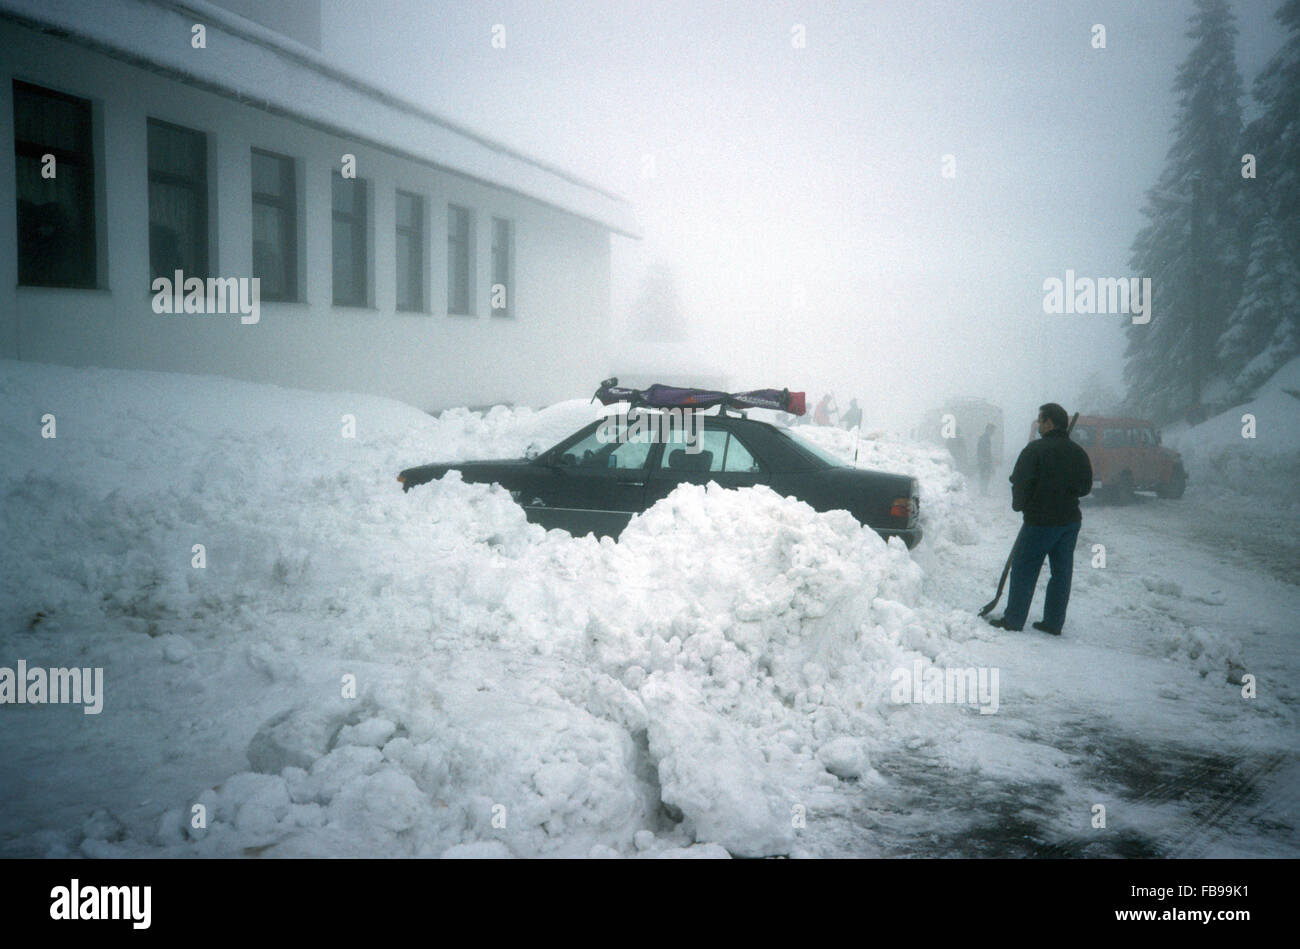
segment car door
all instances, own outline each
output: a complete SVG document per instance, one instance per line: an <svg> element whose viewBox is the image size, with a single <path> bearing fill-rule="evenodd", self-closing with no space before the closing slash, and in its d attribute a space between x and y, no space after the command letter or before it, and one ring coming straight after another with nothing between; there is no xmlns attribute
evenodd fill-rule
<svg viewBox="0 0 1300 949"><path fill-rule="evenodd" d="M598 426L566 445L561 445L547 461L543 475L518 497L530 520L547 528L561 528L577 536L593 533L599 536L618 536L633 515L644 509L647 467L653 443L643 436L628 437L627 426L617 427L617 438L609 438L610 429Z"/></svg>
<svg viewBox="0 0 1300 949"><path fill-rule="evenodd" d="M695 445L688 445L681 439L666 441L653 459L647 482L645 500L647 508L668 495L682 483L706 484L713 481L726 488L747 487L770 481L768 475L758 458L743 439L723 423L710 416L704 423Z"/></svg>

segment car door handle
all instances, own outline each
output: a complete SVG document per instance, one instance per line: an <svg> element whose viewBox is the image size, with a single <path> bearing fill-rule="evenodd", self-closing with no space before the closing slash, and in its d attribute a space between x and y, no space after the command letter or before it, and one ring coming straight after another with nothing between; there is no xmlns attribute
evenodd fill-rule
<svg viewBox="0 0 1300 949"><path fill-rule="evenodd" d="M629 486L644 487L646 482L645 481L625 480L620 480L616 483L621 486Z"/></svg>

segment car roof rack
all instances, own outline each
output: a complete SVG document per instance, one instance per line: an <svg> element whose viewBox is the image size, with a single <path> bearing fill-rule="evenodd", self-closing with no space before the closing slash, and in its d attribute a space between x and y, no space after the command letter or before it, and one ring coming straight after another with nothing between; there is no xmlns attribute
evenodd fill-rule
<svg viewBox="0 0 1300 949"><path fill-rule="evenodd" d="M683 409L700 411L717 406L721 415L726 415L729 408L735 410L737 417L745 417L744 410L752 408L764 408L802 416L806 411L806 394L785 389L763 389L732 393L715 390L669 386L657 383L643 390L619 386L617 376L603 380L593 397L592 402L599 400L604 406L627 401L632 408Z"/></svg>

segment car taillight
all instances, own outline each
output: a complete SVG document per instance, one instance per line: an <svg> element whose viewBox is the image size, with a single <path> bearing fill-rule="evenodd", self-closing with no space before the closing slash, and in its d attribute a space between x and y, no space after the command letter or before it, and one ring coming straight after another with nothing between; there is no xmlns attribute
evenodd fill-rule
<svg viewBox="0 0 1300 949"><path fill-rule="evenodd" d="M894 498L890 511L890 516L895 517L909 519L915 514L915 509L913 499L906 497Z"/></svg>

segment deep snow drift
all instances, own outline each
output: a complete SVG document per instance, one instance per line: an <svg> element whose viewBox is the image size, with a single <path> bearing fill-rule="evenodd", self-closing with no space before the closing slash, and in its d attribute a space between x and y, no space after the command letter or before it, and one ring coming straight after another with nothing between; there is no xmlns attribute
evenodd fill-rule
<svg viewBox="0 0 1300 949"><path fill-rule="evenodd" d="M548 447L599 411L581 400L535 411L449 412L436 419L390 399L311 393L204 377L51 367L0 362L0 525L0 665L104 666L106 698L102 716L56 707L6 706L4 748L15 765L3 790L13 825L5 833L12 852L102 855L800 855L805 815L847 790L867 800L887 783L872 764L880 752L954 742L985 719L968 706L899 706L891 700L891 673L900 668L973 665L969 648L993 637L969 610L974 593L942 575L974 554L982 514L942 451L882 436L813 429L805 436L861 465L914 474L921 480L926 540L913 556L839 512L824 515L762 487L740 492L685 486L632 523L617 544L531 526L504 490L447 478L402 495L393 475L423 461L521 455L529 444ZM1232 636L1191 628L1186 642L1137 648L1180 664L1175 676L1216 671L1241 660ZM1060 767L995 740L1007 767ZM971 764L982 746L970 736L951 760ZM40 437L45 415L54 415L57 438Z"/></svg>
<svg viewBox="0 0 1300 949"><path fill-rule="evenodd" d="M1219 489L1237 493L1259 494L1292 507L1300 506L1300 360L1299 356L1282 367L1264 384L1250 401L1225 411L1194 427L1181 424L1164 430L1164 443L1182 454L1192 479Z"/></svg>

